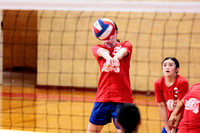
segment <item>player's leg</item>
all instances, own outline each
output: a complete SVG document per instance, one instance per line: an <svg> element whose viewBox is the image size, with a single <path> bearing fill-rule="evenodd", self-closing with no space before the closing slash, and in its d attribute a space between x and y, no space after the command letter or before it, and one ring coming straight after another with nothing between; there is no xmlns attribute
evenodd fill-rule
<svg viewBox="0 0 200 133"><path fill-rule="evenodd" d="M89 122L88 126L87 133L100 133L103 127L103 125L95 125Z"/></svg>
<svg viewBox="0 0 200 133"><path fill-rule="evenodd" d="M121 130L119 129L117 129L117 133L121 133Z"/></svg>

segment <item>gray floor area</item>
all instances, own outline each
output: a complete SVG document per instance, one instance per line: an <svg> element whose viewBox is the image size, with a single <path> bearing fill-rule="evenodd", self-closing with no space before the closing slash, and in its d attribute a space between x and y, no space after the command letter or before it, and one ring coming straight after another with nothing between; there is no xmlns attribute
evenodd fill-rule
<svg viewBox="0 0 200 133"><path fill-rule="evenodd" d="M36 81L36 75L35 73L27 72L15 72L3 71L3 79L2 83L3 81L2 85L20 86L29 87L35 87Z"/></svg>

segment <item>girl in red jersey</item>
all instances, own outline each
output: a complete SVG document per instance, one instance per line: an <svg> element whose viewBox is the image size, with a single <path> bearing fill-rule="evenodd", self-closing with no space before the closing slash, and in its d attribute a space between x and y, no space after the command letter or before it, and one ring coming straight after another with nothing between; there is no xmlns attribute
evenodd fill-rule
<svg viewBox="0 0 200 133"><path fill-rule="evenodd" d="M161 118L163 122L164 126L161 133L175 133L176 131L176 130L171 128L168 123L168 119L176 106L176 105L185 95L188 91L189 87L188 82L185 78L180 75L178 75L179 69L179 63L177 59L173 57L168 57L164 59L162 63L162 68L164 75L164 76L155 81L154 86L156 102L158 103L160 112Z"/></svg>
<svg viewBox="0 0 200 133"><path fill-rule="evenodd" d="M178 128L178 132L176 133L200 133L200 83L196 83L191 87L189 91L183 99L178 103L176 108L175 109L172 113L169 119L169 124L173 127L177 127L177 124L174 124L178 122L177 116L181 114L183 111L183 117L179 124Z"/></svg>
<svg viewBox="0 0 200 133"><path fill-rule="evenodd" d="M92 52L98 63L100 68L100 77L99 79L97 91L96 98L92 112L89 121L87 133L98 133L102 131L103 126L111 122L112 117L113 121L117 129L119 129L120 128L116 126L115 121L117 114L116 112L119 106L124 103L133 103L133 98L130 83L129 70L132 51L132 45L129 41L121 42L117 41L118 30L116 24L115 26L116 30L114 35L111 36L110 39L106 40L103 45L96 45L92 47Z"/></svg>

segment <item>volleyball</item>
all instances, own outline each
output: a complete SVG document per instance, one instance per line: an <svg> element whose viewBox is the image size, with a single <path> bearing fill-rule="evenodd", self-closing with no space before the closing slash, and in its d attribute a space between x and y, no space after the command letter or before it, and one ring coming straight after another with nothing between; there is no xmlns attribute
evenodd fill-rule
<svg viewBox="0 0 200 133"><path fill-rule="evenodd" d="M113 36L115 32L115 24L109 19L105 18L101 18L101 19L96 20L93 26L92 30L94 35L100 40L108 40L112 34Z"/></svg>

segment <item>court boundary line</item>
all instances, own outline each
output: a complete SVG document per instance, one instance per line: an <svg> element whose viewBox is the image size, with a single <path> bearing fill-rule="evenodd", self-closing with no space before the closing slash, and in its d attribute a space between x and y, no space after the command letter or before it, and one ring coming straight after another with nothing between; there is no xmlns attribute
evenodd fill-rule
<svg viewBox="0 0 200 133"><path fill-rule="evenodd" d="M50 89L63 90L71 90L85 92L97 92L97 88L80 87L68 86L61 86L45 85L36 85L35 88L40 89L48 89L52 90ZM133 94L139 95L154 96L155 96L155 95L154 91L143 91L135 90L131 90Z"/></svg>
<svg viewBox="0 0 200 133"><path fill-rule="evenodd" d="M11 92L4 92L0 93L0 98L8 98L12 97L12 100L17 99L37 100L42 100L50 102L55 102L53 101L59 102L63 102L67 101L74 102L95 102L95 95L93 96L87 96L83 94L84 95L78 94L72 94L75 92L79 92L81 91L79 90L68 89L67 92L72 92L69 94L62 94L64 95L54 94L50 95L47 93L29 93ZM147 99L134 99L134 103L143 106L157 106L157 103L154 101ZM139 94L133 93L133 98L134 96L135 95L141 95ZM88 92L86 91L82 91L80 92L86 93ZM57 91L61 91L62 90L57 90L56 88ZM147 95L146 95L147 97L149 96ZM46 90L45 88L42 89L44 89ZM37 87L36 89L38 89ZM53 89L55 90L55 88ZM94 93L93 91L92 93ZM153 96L152 94L151 96ZM48 91L48 88L47 90Z"/></svg>

